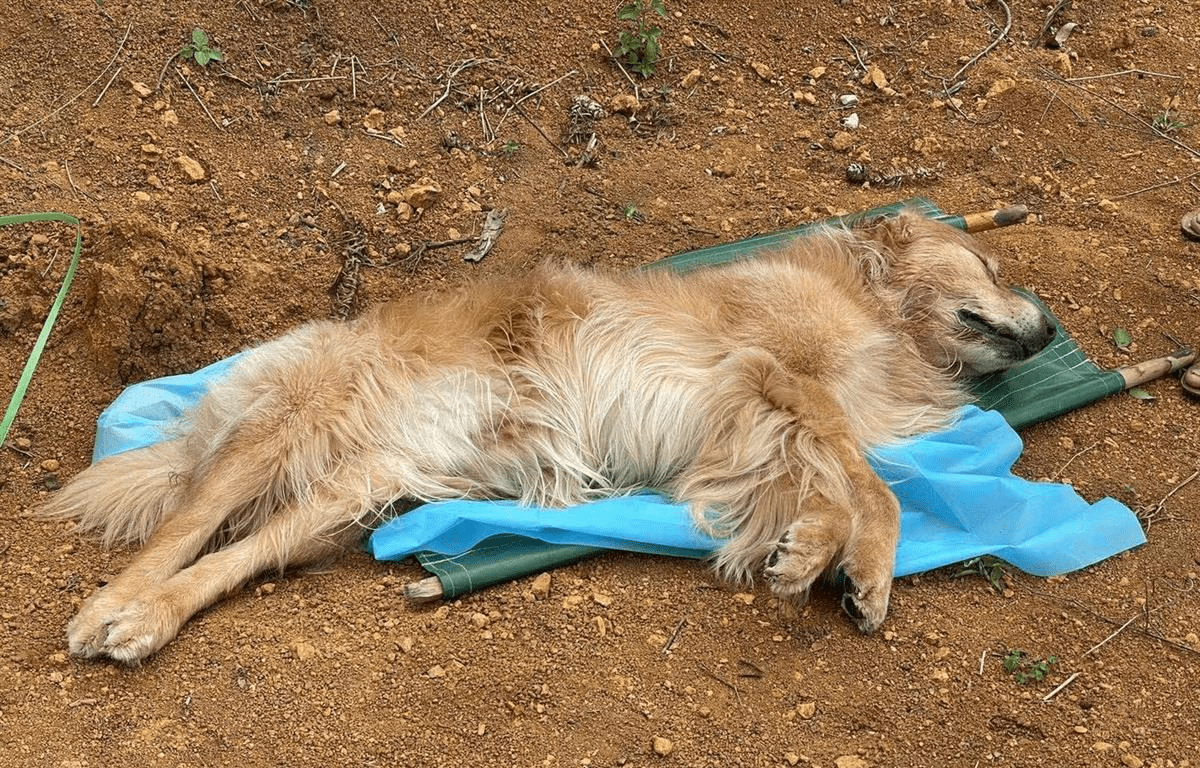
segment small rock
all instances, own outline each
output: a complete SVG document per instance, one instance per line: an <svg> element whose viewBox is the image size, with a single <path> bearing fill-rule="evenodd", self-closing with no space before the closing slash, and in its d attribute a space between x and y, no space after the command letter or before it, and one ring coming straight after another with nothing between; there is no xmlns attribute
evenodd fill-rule
<svg viewBox="0 0 1200 768"><path fill-rule="evenodd" d="M840 152L849 150L854 145L854 139L852 135L845 131L838 131L833 137L830 142L830 146L835 150Z"/></svg>
<svg viewBox="0 0 1200 768"><path fill-rule="evenodd" d="M1194 632L1188 632L1184 637L1184 641L1193 647L1200 646L1200 637Z"/></svg>
<svg viewBox="0 0 1200 768"><path fill-rule="evenodd" d="M857 113L852 113L842 118L841 123L847 130L856 130L860 124L860 120Z"/></svg>
<svg viewBox="0 0 1200 768"><path fill-rule="evenodd" d="M134 198L139 202L149 202L151 199L150 195L144 191L139 190L134 192Z"/></svg>
<svg viewBox="0 0 1200 768"><path fill-rule="evenodd" d="M827 69L825 66L819 66L812 69L807 73L810 78L815 81L818 80L826 73Z"/></svg>
<svg viewBox="0 0 1200 768"><path fill-rule="evenodd" d="M407 653L411 652L415 645L415 641L412 637L404 636L397 641L397 645L402 652Z"/></svg>
<svg viewBox="0 0 1200 768"><path fill-rule="evenodd" d="M445 678L446 673L443 667L439 665L435 665L428 670L427 669L426 675L431 678Z"/></svg>
<svg viewBox="0 0 1200 768"><path fill-rule="evenodd" d="M472 625L478 628L484 628L490 623L490 619L487 615L480 612L474 612L469 619L469 620Z"/></svg>
<svg viewBox="0 0 1200 768"><path fill-rule="evenodd" d="M611 112L628 115L632 115L636 113L640 106L636 97L631 94L618 94L611 99L609 103L609 109Z"/></svg>
<svg viewBox="0 0 1200 768"><path fill-rule="evenodd" d="M783 756L785 761L790 765L797 765L801 757L796 753L792 752L788 752Z"/></svg>
<svg viewBox="0 0 1200 768"><path fill-rule="evenodd" d="M363 125L366 129L374 131L382 131L385 120L385 113L381 110L377 108L373 108L363 120Z"/></svg>
<svg viewBox="0 0 1200 768"><path fill-rule="evenodd" d="M172 109L167 109L161 114L160 119L161 123L166 127L172 127L178 125L179 120L176 112Z"/></svg>
<svg viewBox="0 0 1200 768"><path fill-rule="evenodd" d="M257 590L263 594L270 595L275 592L277 587L275 583L270 582L266 582L258 586Z"/></svg>
<svg viewBox="0 0 1200 768"><path fill-rule="evenodd" d="M1093 751L1102 752L1107 752L1114 749L1114 745L1104 741L1097 741L1092 746Z"/></svg>
<svg viewBox="0 0 1200 768"><path fill-rule="evenodd" d="M986 94L985 98L990 100L996 96L1001 94L1016 87L1017 84L1014 78L1002 78L992 82Z"/></svg>
<svg viewBox="0 0 1200 768"><path fill-rule="evenodd" d="M762 80L770 82L774 78L774 74L771 69L767 64L760 62L752 62L751 67Z"/></svg>
<svg viewBox="0 0 1200 768"><path fill-rule="evenodd" d="M333 109L323 115L323 121L328 125L332 126L340 124L342 120L339 109Z"/></svg>
<svg viewBox="0 0 1200 768"><path fill-rule="evenodd" d="M693 69L679 81L679 86L684 89L690 89L699 81L702 75L701 71L698 69Z"/></svg>
<svg viewBox="0 0 1200 768"><path fill-rule="evenodd" d="M32 444L30 439L21 437L23 438L17 438L12 441L16 448L22 451L26 451L31 450Z"/></svg>
<svg viewBox="0 0 1200 768"><path fill-rule="evenodd" d="M849 107L857 105L859 102L859 98L854 94L844 94L839 97L839 102L841 105Z"/></svg>
<svg viewBox="0 0 1200 768"><path fill-rule="evenodd" d="M803 719L810 719L815 716L816 708L816 701L806 701L797 706L796 711L799 716Z"/></svg>
<svg viewBox="0 0 1200 768"><path fill-rule="evenodd" d="M690 35L686 35L686 34L681 36L680 40L685 47L692 48L696 45L695 41Z"/></svg>
<svg viewBox="0 0 1200 768"><path fill-rule="evenodd" d="M936 668L930 672L930 678L936 681L944 682L949 680L949 674L947 670L943 668Z"/></svg>
<svg viewBox="0 0 1200 768"><path fill-rule="evenodd" d="M729 165L723 162L715 164L710 170L713 176L720 178L729 178L736 175L736 169Z"/></svg>
<svg viewBox="0 0 1200 768"><path fill-rule="evenodd" d="M1096 206L1103 212L1108 213L1114 213L1119 210L1119 206L1114 202L1106 198L1102 198Z"/></svg>
<svg viewBox="0 0 1200 768"><path fill-rule="evenodd" d="M548 597L550 592L552 577L548 571L537 576L533 581L531 585L531 591L536 599L544 599Z"/></svg>
<svg viewBox="0 0 1200 768"><path fill-rule="evenodd" d="M1088 732L1088 728L1082 725L1078 725L1073 727L1074 732L1084 734Z"/></svg>
<svg viewBox="0 0 1200 768"><path fill-rule="evenodd" d="M835 765L839 768L870 768L870 763L855 755L845 755L835 758Z"/></svg>
<svg viewBox="0 0 1200 768"><path fill-rule="evenodd" d="M194 183L204 181L206 177L206 172L203 166L196 160L187 155L181 155L174 160L175 164L185 176L189 182Z"/></svg>
<svg viewBox="0 0 1200 768"><path fill-rule="evenodd" d="M141 98L147 98L153 94L153 90L146 84L139 81L130 81L130 85L133 91Z"/></svg>
<svg viewBox="0 0 1200 768"><path fill-rule="evenodd" d="M1126 753L1121 756L1121 763L1129 768L1142 768L1144 761L1131 753Z"/></svg>
<svg viewBox="0 0 1200 768"><path fill-rule="evenodd" d="M60 462L55 459L48 459L41 462L40 467L44 472L57 472L60 468Z"/></svg>
<svg viewBox="0 0 1200 768"><path fill-rule="evenodd" d="M565 610L575 610L581 605L584 599L582 596L576 595L569 595L564 597L562 603L562 608Z"/></svg>
<svg viewBox="0 0 1200 768"><path fill-rule="evenodd" d="M736 593L732 596L733 599L746 605L750 605L754 602L756 597L754 594L746 593Z"/></svg>
<svg viewBox="0 0 1200 768"><path fill-rule="evenodd" d="M608 607L612 605L614 599L610 596L599 593L593 593L592 598L595 603L604 607Z"/></svg>
<svg viewBox="0 0 1200 768"><path fill-rule="evenodd" d="M874 87L881 90L888 87L888 80L885 73L876 64L871 64L861 81L863 85L868 84L874 85Z"/></svg>
<svg viewBox="0 0 1200 768"><path fill-rule="evenodd" d="M403 193L405 201L413 208L427 208L440 197L442 190L441 185L427 177L423 177L415 183L408 186Z"/></svg>
<svg viewBox="0 0 1200 768"><path fill-rule="evenodd" d="M295 655L298 660L305 661L312 659L317 655L317 651L314 645L305 641L296 641L291 646Z"/></svg>
<svg viewBox="0 0 1200 768"><path fill-rule="evenodd" d="M815 106L817 102L814 93L807 91L797 90L792 93L793 101L800 102Z"/></svg>
<svg viewBox="0 0 1200 768"><path fill-rule="evenodd" d="M651 739L651 747L653 752L661 757L665 757L673 753L674 745L672 741L664 737L656 736Z"/></svg>

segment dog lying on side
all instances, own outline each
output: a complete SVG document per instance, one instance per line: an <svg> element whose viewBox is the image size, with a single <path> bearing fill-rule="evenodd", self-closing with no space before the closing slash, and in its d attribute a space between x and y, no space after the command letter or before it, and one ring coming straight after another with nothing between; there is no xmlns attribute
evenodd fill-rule
<svg viewBox="0 0 1200 768"><path fill-rule="evenodd" d="M844 574L844 609L864 632L876 629L886 616L899 528L898 503L863 457L871 448L944 426L966 398L960 382L1019 363L1047 345L1055 330L1036 305L999 283L995 261L968 235L910 212L856 229L827 228L777 253L685 275L663 272L612 275L548 266L523 277L471 285L451 293L388 303L351 322L315 321L250 351L178 426L174 439L107 458L77 475L50 503L46 513L99 533L106 544L146 542L127 569L87 599L67 629L72 654L137 662L168 643L192 615L262 572L325 559L360 541L363 531L408 503L451 498L516 499L525 504L562 507L655 486L691 507L697 524L726 541L714 558L718 572L740 582L763 573L776 596L801 601L822 573Z"/></svg>

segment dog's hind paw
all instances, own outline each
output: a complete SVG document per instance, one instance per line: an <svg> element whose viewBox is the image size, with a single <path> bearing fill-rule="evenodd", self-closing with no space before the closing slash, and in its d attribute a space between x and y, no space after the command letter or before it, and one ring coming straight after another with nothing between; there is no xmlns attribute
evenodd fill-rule
<svg viewBox="0 0 1200 768"><path fill-rule="evenodd" d="M122 605L100 593L81 610L68 626L68 643L71 654L78 657L89 658L104 656L127 663L136 663L158 650L176 635L179 626L167 604L145 597L133 600Z"/></svg>
<svg viewBox="0 0 1200 768"><path fill-rule="evenodd" d="M822 540L821 530L798 523L792 525L782 536L767 559L764 574L772 591L776 596L797 604L803 604L807 599L812 584L827 569L836 547L833 543Z"/></svg>
<svg viewBox="0 0 1200 768"><path fill-rule="evenodd" d="M842 600L842 608L861 630L866 633L873 632L882 624L887 614L890 592L890 580L883 588L859 587L848 576L844 581L844 592Z"/></svg>

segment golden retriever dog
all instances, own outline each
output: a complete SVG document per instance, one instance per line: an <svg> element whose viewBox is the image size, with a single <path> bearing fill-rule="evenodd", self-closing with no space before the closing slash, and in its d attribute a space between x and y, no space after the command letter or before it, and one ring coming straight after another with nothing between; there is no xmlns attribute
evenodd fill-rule
<svg viewBox="0 0 1200 768"><path fill-rule="evenodd" d="M475 284L447 294L391 302L349 322L315 321L250 351L177 426L173 439L106 458L79 474L51 501L47 513L99 533L106 544L146 542L126 569L87 599L68 626L69 649L78 656L137 662L169 642L191 616L262 572L330 558L360 540L365 529L417 502L444 499L514 499L529 505L562 507L654 486L689 506L699 527L723 538L714 567L731 580L746 581L761 573L779 598L801 601L822 573L844 574L844 609L864 632L878 628L887 611L899 525L898 503L864 458L872 448L944 426L966 398L961 382L1020 362L1046 346L1055 330L1040 309L999 282L996 263L972 237L910 212L856 229L828 227L778 252L684 275L663 270L611 275L573 268L544 267L522 277Z"/></svg>

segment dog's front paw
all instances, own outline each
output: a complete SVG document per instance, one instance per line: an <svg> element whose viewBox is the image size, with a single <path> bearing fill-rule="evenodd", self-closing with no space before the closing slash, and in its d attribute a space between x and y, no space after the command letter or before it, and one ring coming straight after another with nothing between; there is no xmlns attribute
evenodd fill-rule
<svg viewBox="0 0 1200 768"><path fill-rule="evenodd" d="M68 626L68 643L71 654L79 657L90 658L104 656L127 663L136 663L159 649L175 636L181 623L174 616L174 612L165 600L157 599L151 594L126 602L111 598L102 591L88 601Z"/></svg>
<svg viewBox="0 0 1200 768"><path fill-rule="evenodd" d="M820 527L807 525L799 521L786 530L767 559L764 574L773 593L782 599L801 604L807 600L809 591L813 583L827 568L836 548L835 543L826 540Z"/></svg>
<svg viewBox="0 0 1200 768"><path fill-rule="evenodd" d="M842 600L842 608L851 618L862 632L874 632L883 622L888 609L891 582L889 578L881 584L864 586L856 583L847 577L844 582L845 589Z"/></svg>

